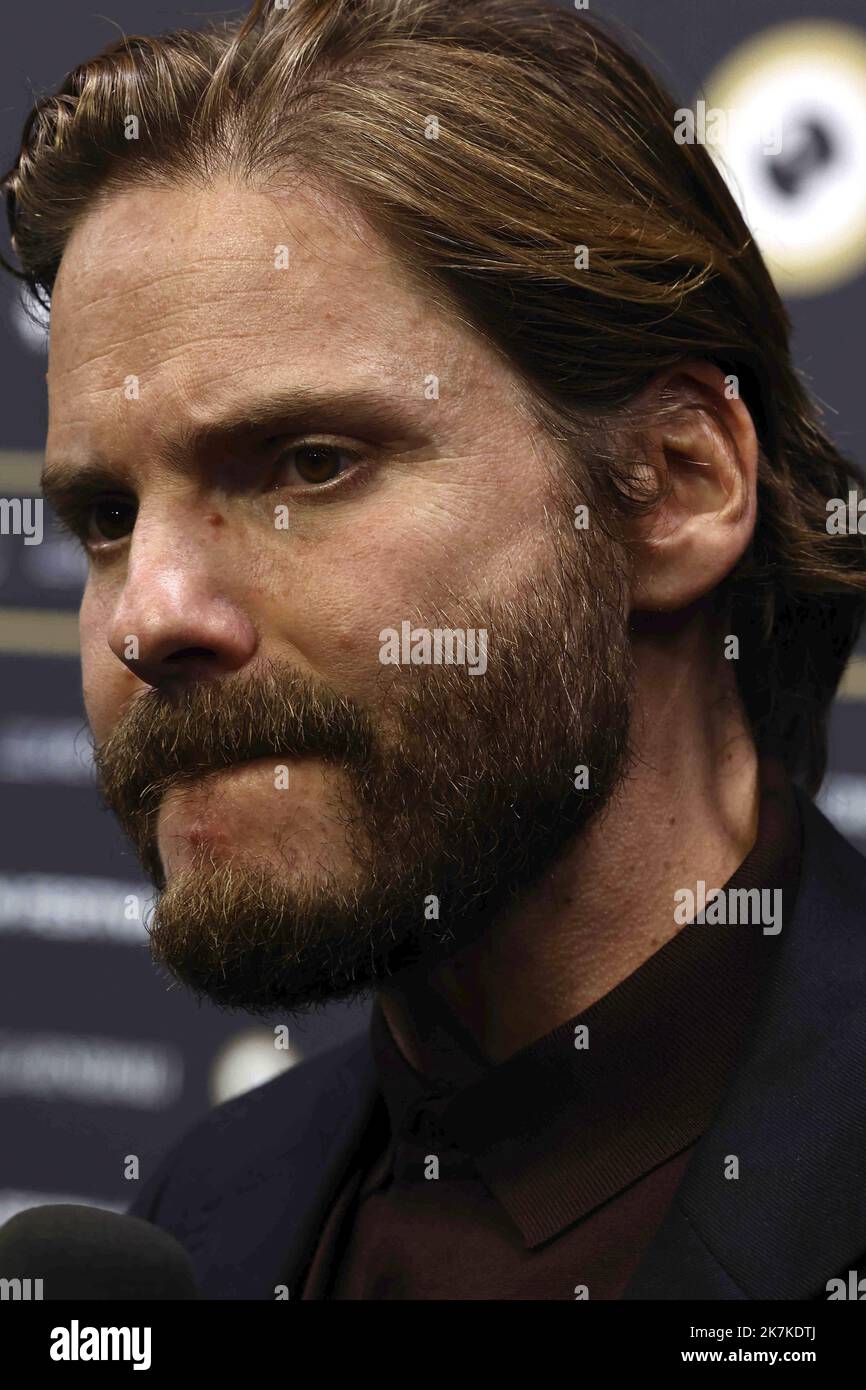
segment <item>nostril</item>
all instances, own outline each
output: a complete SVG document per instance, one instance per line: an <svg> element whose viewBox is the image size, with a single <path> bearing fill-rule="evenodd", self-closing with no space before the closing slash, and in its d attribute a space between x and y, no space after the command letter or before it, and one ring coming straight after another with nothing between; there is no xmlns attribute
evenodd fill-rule
<svg viewBox="0 0 866 1390"><path fill-rule="evenodd" d="M165 658L166 663L186 663L191 660L203 661L211 663L217 660L217 654L210 648L189 646L179 649Z"/></svg>

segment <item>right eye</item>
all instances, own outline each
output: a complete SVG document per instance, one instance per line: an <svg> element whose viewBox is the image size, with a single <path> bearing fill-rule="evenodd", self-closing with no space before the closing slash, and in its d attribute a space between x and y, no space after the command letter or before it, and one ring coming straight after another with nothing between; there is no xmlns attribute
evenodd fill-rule
<svg viewBox="0 0 866 1390"><path fill-rule="evenodd" d="M75 530L86 547L98 547L100 543L108 544L124 538L130 534L134 526L137 510L136 504L125 498L108 496L95 498L81 505L75 518Z"/></svg>

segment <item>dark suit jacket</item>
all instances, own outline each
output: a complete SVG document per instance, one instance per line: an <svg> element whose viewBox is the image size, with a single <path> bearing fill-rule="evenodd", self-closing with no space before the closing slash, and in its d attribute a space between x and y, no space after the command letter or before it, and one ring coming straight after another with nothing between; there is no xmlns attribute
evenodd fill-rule
<svg viewBox="0 0 866 1390"><path fill-rule="evenodd" d="M826 1297L826 1280L856 1268L866 1274L866 859L844 840L806 796L798 791L804 837L800 887L793 919L783 929L776 960L760 1003L758 1028L708 1129L696 1148L671 1207L623 1296L628 1299L787 1300ZM286 1284L296 1299L328 1207L352 1163L378 1090L368 1040L366 1033L215 1109L169 1152L129 1210L174 1234L192 1256L202 1294L207 1299L273 1300L276 1285ZM739 1179L723 1177L728 1155L739 1157Z"/></svg>

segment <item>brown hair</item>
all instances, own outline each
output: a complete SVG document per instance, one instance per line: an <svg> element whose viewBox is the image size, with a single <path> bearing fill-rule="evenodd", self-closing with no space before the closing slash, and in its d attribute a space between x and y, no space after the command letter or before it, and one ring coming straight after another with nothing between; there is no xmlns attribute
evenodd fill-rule
<svg viewBox="0 0 866 1390"><path fill-rule="evenodd" d="M13 246L23 269L4 263L46 305L72 228L101 198L130 185L200 182L227 173L266 187L291 170L327 182L367 215L429 294L462 314L519 372L540 423L579 458L582 484L611 526L658 501L639 488L616 434L641 390L658 372L692 355L714 361L737 376L761 442L758 518L752 545L718 593L726 620L741 642L736 678L759 747L780 756L813 795L825 773L827 712L864 617L866 546L861 535L828 535L826 503L864 485L860 472L833 447L791 362L787 314L728 189L705 148L674 142L675 103L646 68L597 22L540 0L290 0L285 8L256 0L245 20L155 37L126 37L71 72L57 92L40 100L25 122L20 152L4 181ZM579 244L590 251L587 269L574 264ZM128 117L138 117L138 139L126 139Z"/></svg>

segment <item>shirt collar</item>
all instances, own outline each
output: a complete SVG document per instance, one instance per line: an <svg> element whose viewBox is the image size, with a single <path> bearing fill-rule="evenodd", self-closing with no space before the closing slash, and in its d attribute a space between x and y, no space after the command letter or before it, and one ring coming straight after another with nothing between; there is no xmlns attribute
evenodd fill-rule
<svg viewBox="0 0 866 1390"><path fill-rule="evenodd" d="M778 935L764 934L760 925L711 925L698 919L690 923L602 999L501 1063L491 1067L459 1019L431 989L412 996L413 1017L424 1038L427 1074L422 1076L403 1058L377 1000L371 1018L369 1037L395 1145L417 1133L418 1115L431 1117L458 1148L471 1157L479 1175L519 1228L528 1248L546 1241L698 1138L707 1127L729 1080L748 1030ZM724 888L782 888L783 921L789 920L797 887L801 831L794 789L776 764L764 763L756 844Z"/></svg>

